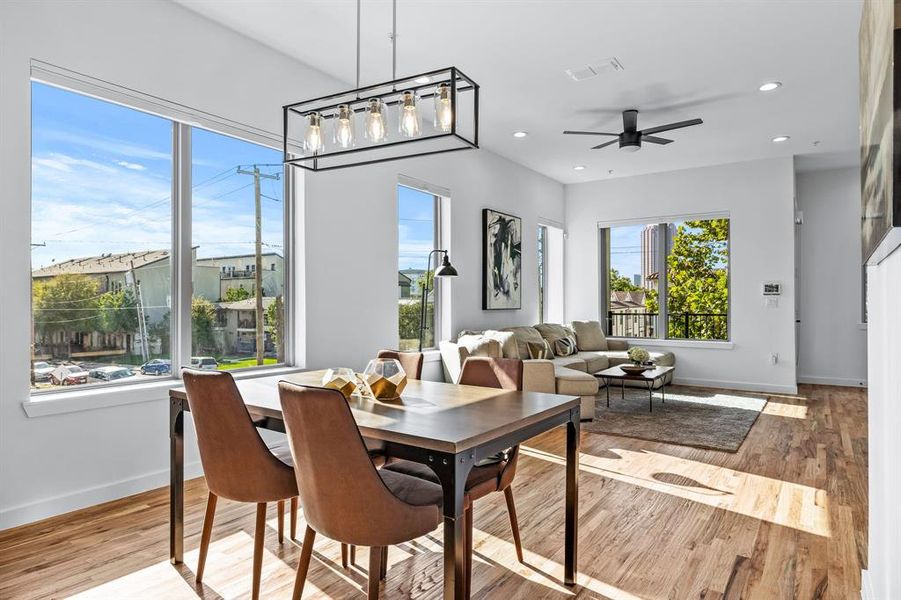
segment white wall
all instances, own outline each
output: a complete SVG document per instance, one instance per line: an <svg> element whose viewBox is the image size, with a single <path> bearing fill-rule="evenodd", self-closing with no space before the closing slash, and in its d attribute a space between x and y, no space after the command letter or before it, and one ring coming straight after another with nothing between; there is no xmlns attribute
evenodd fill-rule
<svg viewBox="0 0 901 600"><path fill-rule="evenodd" d="M869 321L868 410L869 432L869 533L868 570L864 578L865 598L874 600L901 598L901 512L897 509L901 503L901 470L898 465L901 454L901 411L898 406L901 395L901 307L901 246L878 266L868 268L867 300Z"/></svg>
<svg viewBox="0 0 901 600"><path fill-rule="evenodd" d="M360 369L377 349L397 345L397 246L398 240L396 186L400 174L450 190L450 241L446 245L459 277L441 282L450 286L452 314L444 334L455 336L461 330L536 323L538 312L536 251L538 218L563 222L563 185L484 150L471 150L309 175L305 178L307 323L307 365L314 368L343 364ZM523 280L522 309L513 311L482 311L481 302L481 208L492 208L521 217L523 226L522 271Z"/></svg>
<svg viewBox="0 0 901 600"><path fill-rule="evenodd" d="M641 218L656 222L665 217L728 211L731 220L730 261L732 347L701 348L688 342L664 342L677 356L676 380L682 383L792 393L796 391L794 326L793 165L790 157L677 171L565 186L566 224L568 235L566 251L566 319L600 319L598 223ZM764 281L781 281L784 291L777 308L766 308L760 287ZM770 364L770 353L779 353L778 365ZM647 347L658 342L642 341Z"/></svg>
<svg viewBox="0 0 901 600"><path fill-rule="evenodd" d="M0 201L0 253L6 266L0 309L0 529L169 483L166 387L129 393L135 404L29 419L20 404L29 397L30 211L30 109L29 60L34 58L280 135L282 104L346 88L343 84L165 0L138 2L0 2L0 132L0 181L4 181ZM485 151L468 152L314 176L299 208L308 220L300 241L310 267L301 273L308 299L305 318L301 313L297 330L310 336L308 348L297 349L311 367L338 364L361 366L374 350L396 344L396 204L394 188L399 171L450 189L453 195L452 259L462 275L453 284L453 328L534 322L537 310L535 295L535 228L538 215L562 221L562 186ZM480 307L480 207L496 207L524 217L524 278L523 311L483 314ZM185 433L187 474L199 473L190 425ZM437 363L430 363L426 372L440 375ZM360 267L365 259L374 269Z"/></svg>
<svg viewBox="0 0 901 600"><path fill-rule="evenodd" d="M800 227L799 295L800 299L800 332L798 382L807 383L859 386L866 384L866 355L867 331L861 323L863 298L860 246L860 185L858 167L804 172L797 176L798 205L803 214L803 223Z"/></svg>

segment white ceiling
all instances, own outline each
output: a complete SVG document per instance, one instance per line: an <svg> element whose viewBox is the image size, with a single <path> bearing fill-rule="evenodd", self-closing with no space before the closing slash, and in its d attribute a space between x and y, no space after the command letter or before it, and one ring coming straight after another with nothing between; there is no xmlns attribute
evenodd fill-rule
<svg viewBox="0 0 901 600"><path fill-rule="evenodd" d="M855 158L858 144L857 110L858 96L857 40L860 0L804 1L745 1L403 0L398 1L398 76L454 65L481 84L481 140L484 147L564 183L568 183L779 156L818 154ZM174 1L350 84L355 80L355 0L174 0ZM624 153L614 146L594 151L588 149L608 138L561 135L564 128L621 132L621 110L639 108L639 128L700 116L705 124L668 133L676 142L665 147L646 144L639 153ZM391 3L386 0L362 0L362 84L391 79ZM625 68L581 82L572 81L563 71L615 56ZM785 83L776 92L760 93L757 86L772 79ZM776 145L769 140L776 135L791 135L791 141ZM522 129L530 133L525 139L513 139L511 132ZM297 101L310 95L298 84ZM586 165L586 170L575 172L574 165Z"/></svg>

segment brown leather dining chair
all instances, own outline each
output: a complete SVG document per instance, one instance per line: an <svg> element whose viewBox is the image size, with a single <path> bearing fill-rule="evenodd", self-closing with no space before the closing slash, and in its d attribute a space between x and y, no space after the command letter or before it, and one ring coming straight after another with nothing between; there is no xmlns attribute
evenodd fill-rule
<svg viewBox="0 0 901 600"><path fill-rule="evenodd" d="M298 492L289 449L286 445L278 456L269 449L258 432L230 373L184 369L183 376L188 402L194 421L201 461L209 492L200 545L196 582L202 582L211 535L217 499L221 497L234 501L255 503L257 507L253 556L252 599L259 598L267 503L278 502L279 542L283 542L284 500L291 499L291 537L295 535Z"/></svg>
<svg viewBox="0 0 901 600"><path fill-rule="evenodd" d="M433 531L441 521L442 490L440 485L404 474L377 469L370 458L349 406L343 395L336 390L295 385L284 381L279 384L279 393L289 442L296 467L296 480L307 525L293 593L294 600L301 598L311 558L314 540L317 533L342 543L370 547L368 598L379 598L379 584L384 572L384 548L409 541Z"/></svg>
<svg viewBox="0 0 901 600"><path fill-rule="evenodd" d="M377 358L382 358L395 359L399 361L408 379L415 380L421 379L424 356L422 352L406 352L391 350L382 350L377 353Z"/></svg>
<svg viewBox="0 0 901 600"><path fill-rule="evenodd" d="M473 531L473 502L493 492L504 492L518 561L523 562L522 548L511 483L515 476L519 453L518 444L493 459L484 461L472 468L466 482L464 524L466 556L466 596L469 597L471 586ZM514 390L522 390L523 366L522 360L484 357L468 357L462 368L459 384ZM404 460L396 460L383 467L382 471L393 471L415 476L435 483L439 481L437 475L426 465Z"/></svg>

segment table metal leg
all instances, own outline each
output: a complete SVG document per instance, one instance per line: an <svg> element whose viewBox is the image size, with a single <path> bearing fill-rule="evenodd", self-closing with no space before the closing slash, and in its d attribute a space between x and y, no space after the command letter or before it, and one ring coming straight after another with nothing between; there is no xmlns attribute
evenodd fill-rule
<svg viewBox="0 0 901 600"><path fill-rule="evenodd" d="M624 401L624 395L625 379L622 379L621 382L621 397Z"/></svg>
<svg viewBox="0 0 901 600"><path fill-rule="evenodd" d="M649 399L649 412L653 412L653 381L649 381L648 383Z"/></svg>
<svg viewBox="0 0 901 600"><path fill-rule="evenodd" d="M666 379L664 376L660 390L661 390L662 402L663 403L665 403L665 389L667 384Z"/></svg>
<svg viewBox="0 0 901 600"><path fill-rule="evenodd" d="M568 586L575 585L577 574L578 511L578 487L580 444L580 408L577 407L570 412L570 419L566 427L566 504L565 527L565 562L564 583Z"/></svg>
<svg viewBox="0 0 901 600"><path fill-rule="evenodd" d="M444 592L443 596L445 600L464 600L466 596L465 574L464 515L464 493L465 483L473 462L471 453L462 454L430 455L428 465L437 473L443 489L444 555Z"/></svg>
<svg viewBox="0 0 901 600"><path fill-rule="evenodd" d="M610 380L606 378L604 378L605 385L606 391L606 405L608 409L610 405Z"/></svg>
<svg viewBox="0 0 901 600"><path fill-rule="evenodd" d="M183 469L184 457L184 410L181 400L170 399L170 416L169 420L170 450L170 562L177 565L183 561L184 522L184 473Z"/></svg>

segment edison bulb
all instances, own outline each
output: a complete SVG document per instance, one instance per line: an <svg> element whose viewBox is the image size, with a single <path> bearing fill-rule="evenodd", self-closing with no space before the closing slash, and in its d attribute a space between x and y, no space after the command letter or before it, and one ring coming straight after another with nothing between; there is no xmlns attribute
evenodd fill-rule
<svg viewBox="0 0 901 600"><path fill-rule="evenodd" d="M419 136L421 132L420 121L421 121L418 109L416 103L416 97L413 91L403 91L399 108L399 127L400 133L406 137L410 138Z"/></svg>
<svg viewBox="0 0 901 600"><path fill-rule="evenodd" d="M317 112L312 112L307 117L308 125L304 137L304 148L308 153L317 154L321 152L324 146L321 127L321 115Z"/></svg>
<svg viewBox="0 0 901 600"><path fill-rule="evenodd" d="M373 142L380 142L384 140L387 134L386 123L384 113L384 104L378 99L370 99L368 109L364 134L367 139Z"/></svg>
<svg viewBox="0 0 901 600"><path fill-rule="evenodd" d="M434 122L435 128L445 132L450 132L452 128L454 118L451 100L451 90L449 84L442 84L438 86L435 95L435 120Z"/></svg>
<svg viewBox="0 0 901 600"><path fill-rule="evenodd" d="M342 148L351 148L354 144L354 111L346 104L341 104L337 106L338 111L335 119L334 132L334 142Z"/></svg>

